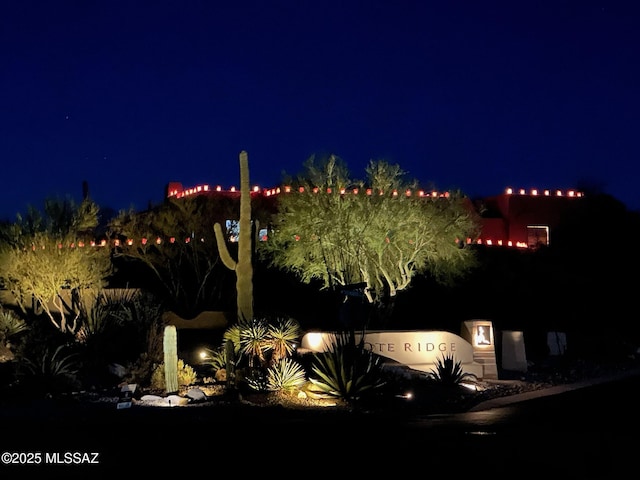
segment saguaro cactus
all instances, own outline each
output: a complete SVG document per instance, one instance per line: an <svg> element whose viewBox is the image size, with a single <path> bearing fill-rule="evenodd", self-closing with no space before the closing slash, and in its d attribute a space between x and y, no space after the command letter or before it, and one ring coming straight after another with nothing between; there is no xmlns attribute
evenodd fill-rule
<svg viewBox="0 0 640 480"><path fill-rule="evenodd" d="M248 156L246 150L239 153L240 175L240 208L238 248L238 257L237 261L233 259L227 247L226 238L219 223L214 223L214 231L221 260L228 269L235 271L236 277L237 317L239 324L253 321L253 283L252 246L251 204ZM227 340L225 347L226 357L227 386L232 392L236 389L234 348L231 340Z"/></svg>
<svg viewBox="0 0 640 480"><path fill-rule="evenodd" d="M177 331L175 326L171 325L167 325L164 330L164 340L163 338L164 357L165 389L166 393L173 393L178 391L178 374L177 370L178 366L177 343Z"/></svg>
<svg viewBox="0 0 640 480"><path fill-rule="evenodd" d="M253 280L252 247L251 203L248 158L247 151L242 151L239 156L240 170L240 208L238 250L238 260L234 260L229 253L221 225L217 223L214 224L215 237L222 262L229 269L235 271L236 277L237 312L238 321L242 323L253 319Z"/></svg>

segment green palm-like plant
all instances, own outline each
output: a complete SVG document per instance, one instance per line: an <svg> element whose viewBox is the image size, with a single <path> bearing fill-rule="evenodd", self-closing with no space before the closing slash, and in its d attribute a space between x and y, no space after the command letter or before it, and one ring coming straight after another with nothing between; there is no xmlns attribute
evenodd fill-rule
<svg viewBox="0 0 640 480"><path fill-rule="evenodd" d="M272 352L272 364L276 364L283 359L292 355L295 349L296 344L299 340L301 332L299 323L295 320L291 318L285 319L277 319L275 323L268 326L268 334L270 338Z"/></svg>
<svg viewBox="0 0 640 480"><path fill-rule="evenodd" d="M265 353L272 348L268 338L269 331L268 326L265 321L259 320L255 320L246 325L240 327L240 352L248 358L250 367L262 365L266 362Z"/></svg>
<svg viewBox="0 0 640 480"><path fill-rule="evenodd" d="M363 342L355 343L355 333L353 331L336 333L326 352L314 352L311 365L312 375L308 380L326 394L343 399L352 404L356 403L365 397L374 393L385 384L382 373L381 364L381 357L365 348Z"/></svg>
<svg viewBox="0 0 640 480"><path fill-rule="evenodd" d="M460 361L455 361L453 354L443 354L441 359L437 360L435 369L432 369L428 374L429 378L434 380L441 385L450 386L458 385L465 380L471 378L469 379L477 380L477 378L474 374L463 370Z"/></svg>
<svg viewBox="0 0 640 480"><path fill-rule="evenodd" d="M233 346L233 352L237 355L240 353L241 345L240 341L242 328L240 324L235 324L230 326L224 331L223 338L223 343L225 344L229 341Z"/></svg>
<svg viewBox="0 0 640 480"><path fill-rule="evenodd" d="M278 391L291 392L303 385L306 381L306 377L304 369L301 364L290 358L283 358L267 369L267 388L272 391Z"/></svg>

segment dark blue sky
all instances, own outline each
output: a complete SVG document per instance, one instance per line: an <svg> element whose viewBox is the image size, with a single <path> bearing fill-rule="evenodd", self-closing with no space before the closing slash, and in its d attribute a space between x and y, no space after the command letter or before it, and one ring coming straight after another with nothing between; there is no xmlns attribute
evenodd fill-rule
<svg viewBox="0 0 640 480"><path fill-rule="evenodd" d="M345 160L355 178L364 178L364 168L372 158L398 164L426 187L461 190L472 197L499 194L507 187L566 189L585 183L598 186L634 209L640 209L640 191L637 187L640 144L640 1L429 1L170 1L4 0L0 5L0 155L2 166L0 218L12 219L29 204L39 206L45 197L71 195L80 200L83 179L88 182L91 196L101 207L145 209L149 202L160 203L167 182L220 184L226 187L239 184L238 152L248 150L251 182L268 188L280 182L283 171L295 175L309 156L333 153Z"/></svg>

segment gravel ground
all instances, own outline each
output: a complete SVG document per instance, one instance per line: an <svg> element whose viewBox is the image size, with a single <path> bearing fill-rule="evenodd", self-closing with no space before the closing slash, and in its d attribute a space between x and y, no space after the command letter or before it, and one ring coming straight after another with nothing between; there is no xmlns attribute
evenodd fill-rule
<svg viewBox="0 0 640 480"><path fill-rule="evenodd" d="M430 414L463 412L484 401L586 380L611 375L626 369L640 366L640 362L635 359L625 359L617 362L571 361L558 361L530 366L527 372L499 372L500 380L484 380L468 386L444 387L424 381L424 375L420 374L406 383L406 388L393 394L387 394L357 407L333 398L312 398L308 396L271 393L243 392L232 399L226 394L223 386L219 384L199 385L195 386L205 397L195 400L188 397L186 388L178 394L186 403L178 408L200 408L226 406L232 403L240 407L273 409L338 411L345 412L356 410L372 413L386 413L399 410L407 414ZM82 392L68 397L73 403L112 404L115 409L119 399L116 389L110 392ZM163 400L161 392L137 392L132 401L132 408L162 408L168 406Z"/></svg>
<svg viewBox="0 0 640 480"><path fill-rule="evenodd" d="M289 410L293 412L309 411L337 412L350 412L356 410L363 413L382 414L432 414L465 412L479 403L493 399L615 374L625 369L640 367L640 361L632 358L616 362L568 361L531 365L527 372L499 372L500 380L483 380L467 386L443 387L424 380L424 374L418 374L416 378L409 378L402 390L382 395L369 402L353 406L334 398L313 398L306 396L269 393L243 392L232 398L225 394L225 387L219 384L200 385L194 386L205 396L196 400L189 397L186 388L179 393L185 405L171 407L180 409L228 407L276 411ZM77 392L53 399L32 401L25 399L16 400L6 398L0 401L0 414L12 415L17 410L27 412L31 404L47 410L58 408L67 409L102 407L116 410L120 399L119 389L115 386L111 391L93 392ZM143 391L135 394L130 407L135 410L164 408L168 406L161 392Z"/></svg>

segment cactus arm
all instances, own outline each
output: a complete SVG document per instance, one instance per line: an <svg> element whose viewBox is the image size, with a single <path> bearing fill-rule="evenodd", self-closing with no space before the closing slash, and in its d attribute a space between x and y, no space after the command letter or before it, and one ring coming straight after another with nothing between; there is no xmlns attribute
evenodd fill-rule
<svg viewBox="0 0 640 480"><path fill-rule="evenodd" d="M235 271L237 266L237 262L232 258L227 247L220 223L215 223L214 228L215 236L220 257L224 265L230 270Z"/></svg>

